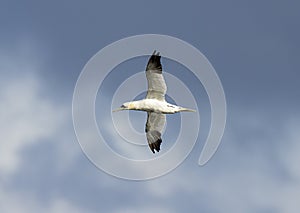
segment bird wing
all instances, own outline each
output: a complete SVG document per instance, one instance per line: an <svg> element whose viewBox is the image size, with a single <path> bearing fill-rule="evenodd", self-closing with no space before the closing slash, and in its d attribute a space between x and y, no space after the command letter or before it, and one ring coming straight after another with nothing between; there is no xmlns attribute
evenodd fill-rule
<svg viewBox="0 0 300 213"><path fill-rule="evenodd" d="M160 61L161 55L160 57L159 52L154 51L148 62L146 69L146 74L148 85L148 89L146 97L146 99L156 99L161 101L165 101L165 96L167 89L167 87L164 78L162 74L162 66Z"/></svg>
<svg viewBox="0 0 300 213"><path fill-rule="evenodd" d="M161 135L165 125L166 121L166 115L164 114L152 112L148 112L147 115L147 120L145 130L148 143L149 146L152 152L155 153L155 149L158 153L159 152L161 143L162 143Z"/></svg>

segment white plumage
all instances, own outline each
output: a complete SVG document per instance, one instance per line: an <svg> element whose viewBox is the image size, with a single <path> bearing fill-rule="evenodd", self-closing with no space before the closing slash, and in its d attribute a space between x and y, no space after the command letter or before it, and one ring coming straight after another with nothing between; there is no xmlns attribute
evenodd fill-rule
<svg viewBox="0 0 300 213"><path fill-rule="evenodd" d="M195 112L195 110L185 108L165 102L165 96L167 88L164 78L162 74L162 69L159 52L154 51L148 62L146 69L146 74L148 85L148 89L147 94L145 99L136 101L128 102L124 103L120 108L113 111L114 112L122 110L138 110L147 112L147 120L145 130L148 143L150 148L153 153L155 153L155 149L158 153L159 151L162 140L161 138L161 134L165 125L166 119L166 114L172 114L185 111L190 112Z"/></svg>

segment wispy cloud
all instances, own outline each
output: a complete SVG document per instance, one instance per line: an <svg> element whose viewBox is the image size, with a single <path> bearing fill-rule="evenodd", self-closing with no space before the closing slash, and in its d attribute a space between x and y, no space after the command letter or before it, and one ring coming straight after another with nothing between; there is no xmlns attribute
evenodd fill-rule
<svg viewBox="0 0 300 213"><path fill-rule="evenodd" d="M47 203L42 203L33 196L29 196L31 195L27 193L26 194L14 193L7 191L1 191L0 189L0 194L1 202L0 211L2 212L19 213L17 212L28 213L38 212L53 213L58 213L69 212L80 213L85 212L89 213L90 211L86 209L82 208L71 202L63 198L56 197L54 199Z"/></svg>
<svg viewBox="0 0 300 213"><path fill-rule="evenodd" d="M33 161L28 165L24 164L24 156L23 151L39 145L43 144L47 141L57 142L56 164L59 165L57 172L59 173L69 165L74 156L74 148L70 147L66 147L66 140L70 140L70 132L66 125L71 122L71 118L66 106L61 105L45 95L45 89L41 83L38 67L34 61L32 56L28 55L24 58L16 56L11 53L5 55L1 50L0 55L5 56L1 58L1 72L3 76L0 81L0 125L1 133L0 154L1 158L0 165L0 199L1 201L0 212L29 212L46 212L50 213L59 212L88 212L63 198L57 196L46 203L40 202L37 195L33 193L20 190L16 187L10 187L11 180L17 177L22 169L21 167L36 168L37 162ZM34 189L36 186L30 186ZM20 52L16 51L17 55Z"/></svg>
<svg viewBox="0 0 300 213"><path fill-rule="evenodd" d="M278 136L275 142L273 134L268 134L262 137L256 142L257 138L245 138L245 134L240 134L236 131L240 125L244 125L250 132L269 126L267 116L259 114L253 114L246 119L239 119L238 115L234 116L236 123L231 122L222 143L224 144L217 153L215 157L208 164L203 167L196 167L190 166L182 167L170 174L170 176L148 182L148 191L157 197L172 199L172 196L176 200L180 198L179 192L191 197L190 204L195 200L196 205L203 206L211 211L220 212L262 212L266 211L283 212L296 212L300 207L297 199L300 195L300 180L299 178L300 170L297 162L300 162L300 157L298 153L299 147L298 141L299 135L297 128L300 124L298 118L287 118L281 121L284 128L277 130L276 136ZM273 153L276 161L272 161L270 157ZM253 146L248 150L242 146ZM205 203L208 199L210 203Z"/></svg>

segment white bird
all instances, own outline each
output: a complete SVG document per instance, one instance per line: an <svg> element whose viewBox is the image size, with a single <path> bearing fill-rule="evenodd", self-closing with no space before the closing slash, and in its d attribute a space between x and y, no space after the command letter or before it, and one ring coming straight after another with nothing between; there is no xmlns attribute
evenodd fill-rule
<svg viewBox="0 0 300 213"><path fill-rule="evenodd" d="M165 125L166 121L166 114L173 114L179 112L197 112L194 110L190 109L171 104L165 101L165 96L167 88L164 78L162 74L162 68L160 60L161 57L159 52L154 51L148 62L146 69L146 74L148 85L148 89L147 93L146 98L141 100L128 102L124 103L119 109L113 110L113 112L124 110L132 110L147 111L147 120L145 130L148 144L152 152L155 153L155 149L158 153L160 150L160 146L162 142L161 135Z"/></svg>

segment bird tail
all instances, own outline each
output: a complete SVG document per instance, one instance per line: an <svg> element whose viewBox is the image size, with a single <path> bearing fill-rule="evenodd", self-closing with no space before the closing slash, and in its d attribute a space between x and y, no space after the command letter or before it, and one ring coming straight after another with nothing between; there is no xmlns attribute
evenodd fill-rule
<svg viewBox="0 0 300 213"><path fill-rule="evenodd" d="M182 112L196 112L196 110L187 108L180 108L179 111Z"/></svg>

